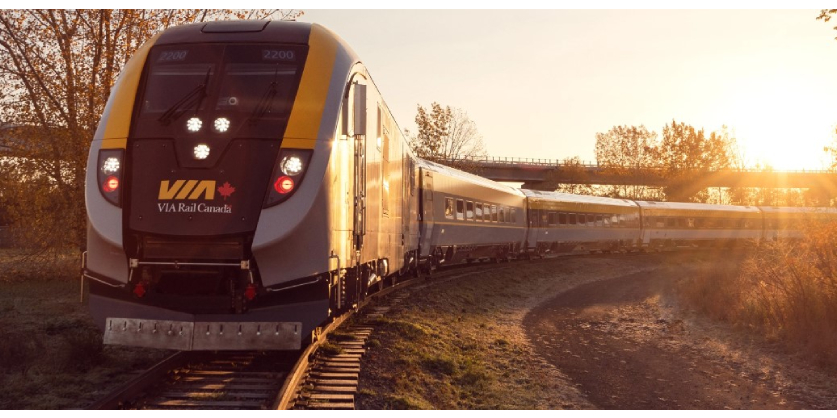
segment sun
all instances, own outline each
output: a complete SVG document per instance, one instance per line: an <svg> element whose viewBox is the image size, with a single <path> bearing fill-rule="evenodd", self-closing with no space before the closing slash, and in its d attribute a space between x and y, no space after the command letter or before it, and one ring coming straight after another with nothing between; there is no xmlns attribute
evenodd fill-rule
<svg viewBox="0 0 837 418"><path fill-rule="evenodd" d="M768 165L778 170L815 170L823 168L827 157L823 149L834 140L834 123L837 119L837 115L828 114L830 105L815 86L803 79L786 77L777 74L743 80L730 94L726 113L729 128L733 130L748 165Z"/></svg>

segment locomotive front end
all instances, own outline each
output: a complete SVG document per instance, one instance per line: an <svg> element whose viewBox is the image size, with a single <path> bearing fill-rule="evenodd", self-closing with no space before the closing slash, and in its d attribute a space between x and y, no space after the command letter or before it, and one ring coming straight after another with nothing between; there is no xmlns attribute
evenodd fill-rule
<svg viewBox="0 0 837 418"><path fill-rule="evenodd" d="M311 170L316 138L286 138L293 117L307 112L297 98L307 96L300 86L308 63L324 53L309 42L323 32L312 25L283 22L215 22L169 29L140 50L123 71L111 97L91 149L88 165L87 203L90 222L84 275L90 280L90 310L105 333L105 343L188 350L299 349L307 335L328 316L328 286L314 268L311 277L299 277L298 281L312 286L287 286L284 292L271 293L273 283L265 283L252 249L259 229L293 230L293 225L259 225L263 212L294 198Z"/></svg>

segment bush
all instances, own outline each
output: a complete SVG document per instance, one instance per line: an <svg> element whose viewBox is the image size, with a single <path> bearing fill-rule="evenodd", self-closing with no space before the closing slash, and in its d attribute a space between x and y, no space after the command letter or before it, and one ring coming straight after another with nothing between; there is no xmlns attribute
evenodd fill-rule
<svg viewBox="0 0 837 418"><path fill-rule="evenodd" d="M697 309L713 318L723 320L748 329L755 330L769 339L776 339L801 348L828 364L837 365L837 353L834 349L837 344L837 223L815 225L807 231L803 240L766 242L745 261L738 275L708 270L696 275L687 282L681 292L685 300Z"/></svg>

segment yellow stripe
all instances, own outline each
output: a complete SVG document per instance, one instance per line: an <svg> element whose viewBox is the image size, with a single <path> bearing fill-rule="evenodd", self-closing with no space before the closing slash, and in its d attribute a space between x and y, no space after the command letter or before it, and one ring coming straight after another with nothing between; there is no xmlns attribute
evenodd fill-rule
<svg viewBox="0 0 837 418"><path fill-rule="evenodd" d="M125 149L127 144L127 138L111 138L109 139L103 139L101 149Z"/></svg>
<svg viewBox="0 0 837 418"><path fill-rule="evenodd" d="M286 149L314 149L316 144L316 139L291 138L286 137L281 144L281 148Z"/></svg>
<svg viewBox="0 0 837 418"><path fill-rule="evenodd" d="M122 69L119 79L115 86L110 99L111 103L104 132L102 149L125 148L138 86L142 71L149 51L161 33L158 33L152 37L136 51L134 55Z"/></svg>
<svg viewBox="0 0 837 418"><path fill-rule="evenodd" d="M285 142L288 138L307 139L316 139L327 97L338 45L337 41L331 33L322 26L315 24L311 26L311 33L309 39L309 51L296 98L291 113L285 135ZM312 149L314 145L310 145L304 148Z"/></svg>

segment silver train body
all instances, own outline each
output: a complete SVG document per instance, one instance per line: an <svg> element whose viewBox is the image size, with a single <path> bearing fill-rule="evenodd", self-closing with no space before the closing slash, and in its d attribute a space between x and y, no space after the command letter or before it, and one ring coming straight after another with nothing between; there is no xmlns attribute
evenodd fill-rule
<svg viewBox="0 0 837 418"><path fill-rule="evenodd" d="M107 343L184 350L286 350L302 348L334 315L353 308L372 291L447 264L485 259L499 260L575 250L610 251L685 245L711 245L798 236L797 220L812 215L804 210L642 202L521 190L414 157L366 68L343 40L316 23L243 21L205 23L172 28L152 38L129 60L112 92L91 146L88 162L86 196L89 225L83 277L90 284L89 305ZM818 209L817 216L831 218L835 212Z"/></svg>

